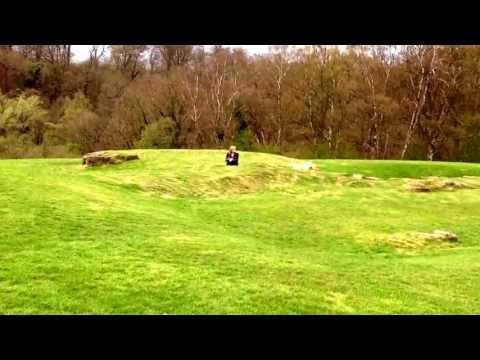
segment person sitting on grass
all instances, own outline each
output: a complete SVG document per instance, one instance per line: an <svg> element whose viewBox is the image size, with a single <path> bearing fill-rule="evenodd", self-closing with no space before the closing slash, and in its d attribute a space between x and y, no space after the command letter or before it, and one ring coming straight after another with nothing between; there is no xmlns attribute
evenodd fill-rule
<svg viewBox="0 0 480 360"><path fill-rule="evenodd" d="M227 166L238 166L239 157L239 153L236 152L236 148L235 146L231 146L228 152L227 152L225 161Z"/></svg>

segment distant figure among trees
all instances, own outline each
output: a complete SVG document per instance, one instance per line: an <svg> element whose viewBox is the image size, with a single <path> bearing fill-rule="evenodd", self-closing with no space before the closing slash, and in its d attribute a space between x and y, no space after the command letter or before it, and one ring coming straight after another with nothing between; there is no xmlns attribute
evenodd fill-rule
<svg viewBox="0 0 480 360"><path fill-rule="evenodd" d="M227 152L225 161L227 166L238 166L239 157L239 153L237 151L236 153L236 148L235 146L231 146L229 149L229 151Z"/></svg>

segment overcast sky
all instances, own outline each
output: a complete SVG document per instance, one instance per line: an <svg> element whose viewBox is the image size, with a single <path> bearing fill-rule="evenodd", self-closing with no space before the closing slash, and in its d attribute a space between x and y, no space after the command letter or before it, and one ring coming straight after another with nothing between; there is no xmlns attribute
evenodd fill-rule
<svg viewBox="0 0 480 360"><path fill-rule="evenodd" d="M88 50L91 45L72 45L73 52L75 57L73 57L74 61L82 61L88 59L89 54ZM256 54L261 54L266 53L271 45L223 45L229 47L241 47L247 50L249 54L253 55ZM205 45L205 47L209 47L211 45Z"/></svg>

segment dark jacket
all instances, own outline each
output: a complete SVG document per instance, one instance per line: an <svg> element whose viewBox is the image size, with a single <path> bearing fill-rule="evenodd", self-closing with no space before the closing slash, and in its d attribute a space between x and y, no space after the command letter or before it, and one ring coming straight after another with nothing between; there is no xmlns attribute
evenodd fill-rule
<svg viewBox="0 0 480 360"><path fill-rule="evenodd" d="M239 153L235 152L232 153L228 152L227 152L225 160L227 166L238 166L239 158Z"/></svg>

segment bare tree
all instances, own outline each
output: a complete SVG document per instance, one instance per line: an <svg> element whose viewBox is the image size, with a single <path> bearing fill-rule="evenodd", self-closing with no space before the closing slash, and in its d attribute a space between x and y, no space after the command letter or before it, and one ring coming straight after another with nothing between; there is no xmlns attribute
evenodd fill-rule
<svg viewBox="0 0 480 360"><path fill-rule="evenodd" d="M126 75L132 80L136 78L140 73L142 69L143 63L143 53L147 50L147 46L143 45L111 45L111 58L116 68L121 72Z"/></svg>
<svg viewBox="0 0 480 360"><path fill-rule="evenodd" d="M437 46L414 45L416 46L406 46L405 51L406 61L409 72L409 78L411 87L410 90L412 95L411 100L412 105L412 110L410 118L410 122L407 130L404 145L401 154L401 159L404 159L420 117L424 108L427 92L431 82L432 77L436 70L437 50Z"/></svg>
<svg viewBox="0 0 480 360"><path fill-rule="evenodd" d="M382 143L384 148L383 153L387 152L388 138L388 127L385 127L385 117L389 115L385 113L384 108L380 102L391 101L388 96L388 84L392 68L395 61L396 53L394 46L359 46L353 47L357 55L357 61L362 79L367 86L368 94L365 98L369 108L369 113L367 125L367 133L363 140L362 146L364 150L372 158L380 158ZM385 128L383 132L381 128Z"/></svg>
<svg viewBox="0 0 480 360"><path fill-rule="evenodd" d="M273 56L272 61L275 86L275 100L276 104L275 121L277 126L276 143L277 145L281 145L285 129L285 121L283 108L284 82L287 75L290 69L289 54L289 50L288 46L272 46Z"/></svg>
<svg viewBox="0 0 480 360"><path fill-rule="evenodd" d="M420 133L427 145L427 159L431 161L435 158L438 152L448 139L449 135L452 135L452 131L456 125L456 121L453 110L461 103L461 96L460 91L463 72L463 68L460 61L454 58L459 56L459 52L451 48L442 48L438 55L438 65L436 70L432 75L424 106L425 110L420 119L418 124Z"/></svg>
<svg viewBox="0 0 480 360"><path fill-rule="evenodd" d="M200 100L200 91L199 74L193 74L193 81L184 80L184 84L186 91L186 95L187 101L190 106L187 115L192 124L192 129L191 133L194 138L194 141L197 142L201 131L200 124L200 119L202 115L202 112Z"/></svg>
<svg viewBox="0 0 480 360"><path fill-rule="evenodd" d="M209 70L207 75L208 89L208 103L212 112L211 121L211 125L215 132L214 141L217 145L225 141L231 141L233 137L233 125L232 121L240 93L238 78L238 71L228 50L227 50L211 55Z"/></svg>
<svg viewBox="0 0 480 360"><path fill-rule="evenodd" d="M167 71L171 70L175 66L179 66L184 65L190 62L193 54L194 46L190 45L154 45L152 50L153 56L152 58L157 64L159 60L163 66Z"/></svg>
<svg viewBox="0 0 480 360"><path fill-rule="evenodd" d="M17 51L22 54L25 58L30 59L28 60L39 61L44 60L44 55L46 52L47 45L16 45Z"/></svg>
<svg viewBox="0 0 480 360"><path fill-rule="evenodd" d="M71 52L71 45L47 45L43 56L44 60L52 64L56 65L60 65L64 67L70 66L72 53Z"/></svg>
<svg viewBox="0 0 480 360"><path fill-rule="evenodd" d="M106 51L106 46L104 45L92 45L89 50L89 64L94 66L98 66L99 62L105 57Z"/></svg>

